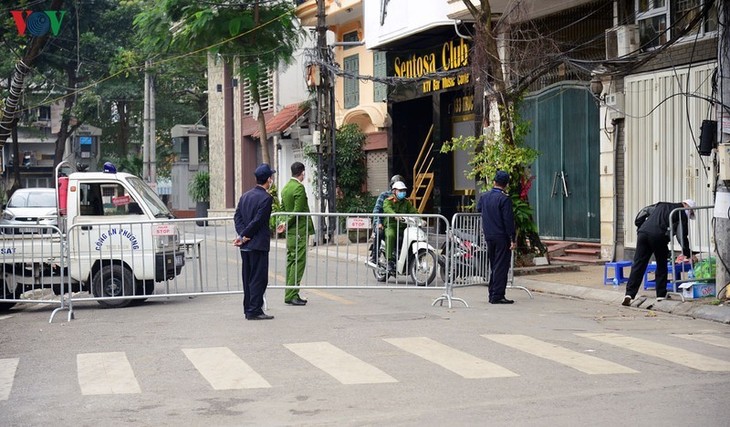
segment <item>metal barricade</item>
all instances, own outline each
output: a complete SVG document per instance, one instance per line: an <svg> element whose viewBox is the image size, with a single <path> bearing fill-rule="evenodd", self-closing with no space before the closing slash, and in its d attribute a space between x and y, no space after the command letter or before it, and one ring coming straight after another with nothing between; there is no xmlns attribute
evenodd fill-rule
<svg viewBox="0 0 730 427"><path fill-rule="evenodd" d="M49 271L58 275L54 285L45 277L33 291L52 287L61 296L34 300L57 304L68 311L68 320L74 319L75 305L94 301L105 307L122 307L149 299L242 293L240 249L232 244L236 235L233 217L203 218L206 225L199 218L187 219L97 221L72 224L65 235L54 227L55 255L50 257L45 254L34 255L31 259L42 258L38 265L59 266ZM287 268L304 267L299 287L327 298L339 299L326 289L403 289L425 291L442 290L442 295L433 302L466 302L452 296L451 288L438 274L439 252L450 226L442 215L381 215L394 221L396 254L394 271L389 271L384 245L380 246L375 263L371 262L372 232L368 223L373 214L275 213L272 217L272 225L289 217L306 224L308 218L316 225L321 217L334 223L325 229L335 231L325 244L318 243L305 224L306 238L296 238L293 228L280 234L272 233L269 270L269 299L273 290L291 288L296 282L287 283ZM16 271L29 259L18 252L18 259L11 263ZM294 256L300 244L307 259ZM290 236L293 240L292 254L288 255L287 242ZM5 295L3 302L12 303L17 297ZM12 271L6 267L5 277ZM57 310L50 317L51 322Z"/></svg>
<svg viewBox="0 0 730 427"><path fill-rule="evenodd" d="M65 286L63 273L66 268L66 261L63 237L58 227L50 225L25 224L21 227L15 226L0 226L0 242L1 276L0 311L6 311L18 304L35 305L47 304L59 307L54 312L64 307L65 301L61 296L64 292Z"/></svg>
<svg viewBox="0 0 730 427"><path fill-rule="evenodd" d="M149 299L234 294L242 294L240 249L232 244L237 236L232 217L208 218L79 222L70 226L65 236L54 226L52 236L43 238L56 244L38 246L35 239L24 238L15 243L12 235L4 235L5 266L3 272L6 290L0 303L13 304L20 301L55 304L59 306L51 316L50 322L58 310L68 309L68 320L74 318L74 305L94 301L106 307L122 307ZM285 290L298 286L324 298L337 299L328 289L399 289L417 291L441 290L441 295L433 300L432 305L459 302L469 307L465 300L453 296L454 287L489 283L489 268L486 247L482 237L480 214L456 214L450 223L441 215L382 214L382 217L393 224L393 257L388 256L385 243L377 244L372 239L371 213L293 213L279 212L272 215L271 225L289 221L291 228L279 233L273 231L269 259L269 300L273 290ZM35 294L34 298L19 296L17 286L6 283L20 283L23 277L23 291ZM314 224L327 223L327 227L318 235ZM508 287L522 288L514 285L512 267ZM303 224L301 233L297 233L297 224Z"/></svg>
<svg viewBox="0 0 730 427"><path fill-rule="evenodd" d="M489 285L491 270L489 263L488 251L483 232L481 213L457 213L452 217L451 228L447 232L446 239L442 248L442 259L443 271L448 272L447 279L451 286ZM524 290L532 298L532 294L527 288L514 284L514 271L515 251L511 253L511 263L508 275L507 288Z"/></svg>
<svg viewBox="0 0 730 427"><path fill-rule="evenodd" d="M690 249L699 262L709 262L716 256L714 249L715 245L714 220L714 206L702 206L693 208L676 208L670 214L670 224L677 215L686 215L685 211L694 210L695 220L688 220L689 227L688 234ZM699 282L694 276L696 264L691 257L687 262L679 263L675 262L679 254L682 254L682 249L677 242L677 236L683 236L685 231L683 227L682 221L678 221L678 226L676 230L670 228L670 256L667 288L668 294L678 295L681 300L685 301L684 295L680 290L681 285L685 283L695 283ZM706 283L715 282L715 270L711 269L713 277L705 277L700 281Z"/></svg>
<svg viewBox="0 0 730 427"><path fill-rule="evenodd" d="M72 225L67 235L69 258L69 308L72 312L74 304L87 301L96 301L104 307L122 307L149 299L177 297L195 297L203 294L210 295L242 293L240 258L237 248L231 245L236 236L232 216L223 218L181 219L158 221L151 220L128 222L98 222Z"/></svg>
<svg viewBox="0 0 730 427"><path fill-rule="evenodd" d="M313 289L321 295L325 289L391 289L430 290L439 289L445 292L433 302L447 301L450 307L453 300L466 302L452 296L451 290L439 275L439 255L438 248L442 246L449 226L447 219L440 215L384 214L378 215L394 226L393 253L389 258L386 241L375 242L370 225L372 213L296 213L278 212L271 216L276 223L287 222L292 224L271 243L270 270L276 273L271 276L268 289L290 289L296 286L301 274L300 289ZM325 230L335 230L334 237L324 244L320 244L312 224L319 224L323 218L328 224ZM304 252L305 256L294 256L298 252Z"/></svg>

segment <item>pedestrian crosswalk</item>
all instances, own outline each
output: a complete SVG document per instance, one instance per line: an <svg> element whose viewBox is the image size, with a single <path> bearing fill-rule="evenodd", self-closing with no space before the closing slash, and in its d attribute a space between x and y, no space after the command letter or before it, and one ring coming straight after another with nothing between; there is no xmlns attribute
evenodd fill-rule
<svg viewBox="0 0 730 427"><path fill-rule="evenodd" d="M511 359L510 352L516 352L543 361L557 369L571 369L587 375L623 375L640 373L641 367L653 370L657 359L689 372L730 372L730 339L720 334L673 335L669 340L673 345L616 333L576 333L569 336L586 347L600 343L604 344L598 357L543 339L517 334L493 334L475 335L468 351L425 336L375 338L365 347L356 344L353 349L347 343L313 342L282 343L280 357L290 360L293 355L341 385L384 384L413 381L413 376L406 375L403 371L435 366L445 374L472 380L498 381L532 374L511 362L509 368L500 365ZM249 360L229 347L174 348L191 369L184 369L182 374L206 381L211 390L266 389L293 385L281 383L281 377L265 378L272 373L261 367L261 359ZM136 370L125 352L77 353L75 371L66 375L75 375L81 395L111 395L144 393L138 378L142 369ZM0 401L13 399L13 386L18 380L22 357L0 358ZM716 348L723 359L702 354L698 348ZM638 354L640 358L630 357L632 366L622 365L615 360L626 360L624 354ZM393 363L393 351L398 355L401 364ZM384 346L392 351L370 351ZM649 364L641 364L641 358L646 358Z"/></svg>
<svg viewBox="0 0 730 427"><path fill-rule="evenodd" d="M465 378L487 378L510 377L518 376L518 374L498 365L476 357L464 352L447 346L425 337L418 337L414 338L404 338L386 339L384 340L404 350L451 371Z"/></svg>
<svg viewBox="0 0 730 427"><path fill-rule="evenodd" d="M218 390L236 389L257 388L268 388L272 386L261 376L257 373L245 362L229 349L225 347L215 347L213 348L206 348L184 349L182 351L199 372L210 384L213 389Z"/></svg>
<svg viewBox="0 0 730 427"><path fill-rule="evenodd" d="M86 353L77 355L77 364L78 380L82 395L128 394L140 393L141 391L133 370L124 352L109 352L107 353Z"/></svg>

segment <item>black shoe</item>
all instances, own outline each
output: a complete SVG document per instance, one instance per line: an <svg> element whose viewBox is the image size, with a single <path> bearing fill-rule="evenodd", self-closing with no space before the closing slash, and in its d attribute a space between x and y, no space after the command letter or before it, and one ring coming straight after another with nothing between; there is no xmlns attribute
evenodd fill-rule
<svg viewBox="0 0 730 427"><path fill-rule="evenodd" d="M307 301L302 299L298 297L295 297L289 301L285 301L286 304L297 306L302 306L306 305Z"/></svg>
<svg viewBox="0 0 730 427"><path fill-rule="evenodd" d="M507 298L503 298L501 299L492 301L491 304L513 304L514 302L513 300L505 299Z"/></svg>
<svg viewBox="0 0 730 427"><path fill-rule="evenodd" d="M623 300L622 303L623 306L631 306L631 305L633 298L629 295L625 295Z"/></svg>
<svg viewBox="0 0 730 427"><path fill-rule="evenodd" d="M262 314L256 315L250 315L252 316L247 315L246 318L248 320L267 320L274 319L274 316L270 315L267 315L263 313Z"/></svg>

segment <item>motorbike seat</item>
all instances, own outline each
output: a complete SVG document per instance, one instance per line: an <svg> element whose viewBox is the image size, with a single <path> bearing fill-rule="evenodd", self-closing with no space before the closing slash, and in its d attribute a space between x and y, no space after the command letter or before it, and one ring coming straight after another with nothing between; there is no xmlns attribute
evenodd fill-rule
<svg viewBox="0 0 730 427"><path fill-rule="evenodd" d="M481 234L477 235L458 230L459 229L454 229L453 232L456 237L462 240L467 240L473 243L474 244L480 244L482 239L481 238Z"/></svg>

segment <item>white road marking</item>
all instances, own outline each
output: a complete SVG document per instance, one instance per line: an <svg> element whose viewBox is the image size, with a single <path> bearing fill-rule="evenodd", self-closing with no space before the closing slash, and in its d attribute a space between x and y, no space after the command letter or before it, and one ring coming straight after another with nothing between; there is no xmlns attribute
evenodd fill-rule
<svg viewBox="0 0 730 427"><path fill-rule="evenodd" d="M716 346L726 348L730 348L730 339L723 336L718 335L706 334L676 334L676 336L687 339L697 341Z"/></svg>
<svg viewBox="0 0 730 427"><path fill-rule="evenodd" d="M383 339L387 342L403 350L416 355L468 379L483 378L515 377L519 375L505 368L456 349L452 348L426 337L410 337L406 338L399 338Z"/></svg>
<svg viewBox="0 0 730 427"><path fill-rule="evenodd" d="M312 342L310 343L302 343L284 344L285 347L313 365L330 375L343 384L363 384L394 383L399 381L377 368L351 355L327 342Z"/></svg>
<svg viewBox="0 0 730 427"><path fill-rule="evenodd" d="M673 363L681 365L702 371L716 371L721 372L730 371L730 362L724 361L688 351L680 348L662 344L638 338L631 337L610 333L580 333L576 335L606 343L647 355L663 359Z"/></svg>
<svg viewBox="0 0 730 427"><path fill-rule="evenodd" d="M11 315L3 315L5 316L0 316L0 320L4 320L9 319L15 316Z"/></svg>
<svg viewBox="0 0 730 427"><path fill-rule="evenodd" d="M105 353L89 353L77 355L78 381L83 395L128 394L141 393L141 390L125 353L121 352L109 352Z"/></svg>
<svg viewBox="0 0 730 427"><path fill-rule="evenodd" d="M226 347L182 349L183 352L205 379L209 382L213 389L218 390L245 389L258 388L271 388L270 384L239 357Z"/></svg>
<svg viewBox="0 0 730 427"><path fill-rule="evenodd" d="M9 359L0 359L0 401L4 400L8 400L12 387L19 360L18 358L13 358Z"/></svg>
<svg viewBox="0 0 730 427"><path fill-rule="evenodd" d="M592 356L580 353L557 345L542 341L523 335L511 335L507 334L497 335L487 335L482 336L503 345L511 347L536 356L562 364L582 372L593 375L598 374L608 374L639 373L636 370L608 361Z"/></svg>

